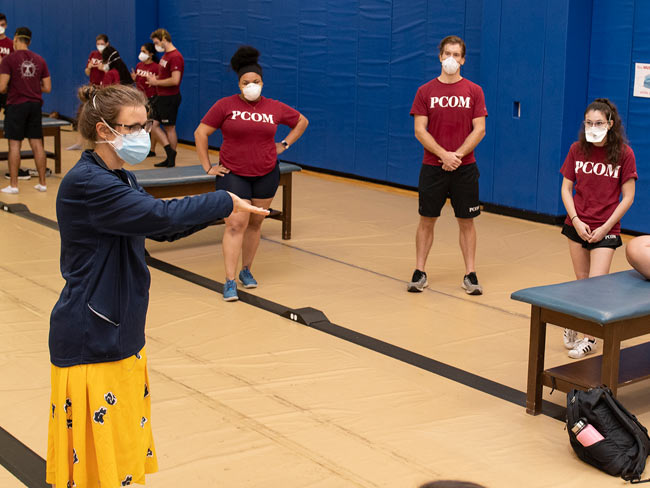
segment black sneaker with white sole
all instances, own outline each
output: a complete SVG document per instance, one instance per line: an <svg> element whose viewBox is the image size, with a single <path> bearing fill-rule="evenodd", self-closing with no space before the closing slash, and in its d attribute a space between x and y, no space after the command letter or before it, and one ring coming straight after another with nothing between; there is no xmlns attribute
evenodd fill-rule
<svg viewBox="0 0 650 488"><path fill-rule="evenodd" d="M33 168L31 168L27 170L31 176L36 177L38 176L38 172L37 169ZM52 174L52 172L50 168L46 168L46 173L45 171L46 177L50 177Z"/></svg>
<svg viewBox="0 0 650 488"><path fill-rule="evenodd" d="M482 295L482 288L478 281L477 277L475 272L471 272L463 277L463 281L461 286L465 289L466 293L472 295Z"/></svg>
<svg viewBox="0 0 650 488"><path fill-rule="evenodd" d="M422 292L428 285L427 276L425 272L416 269L413 274L411 281L407 284L407 292Z"/></svg>
<svg viewBox="0 0 650 488"><path fill-rule="evenodd" d="M29 180L31 177L30 172L21 168L19 168L18 173L18 179L21 180ZM10 175L9 173L5 173L5 179L10 179Z"/></svg>

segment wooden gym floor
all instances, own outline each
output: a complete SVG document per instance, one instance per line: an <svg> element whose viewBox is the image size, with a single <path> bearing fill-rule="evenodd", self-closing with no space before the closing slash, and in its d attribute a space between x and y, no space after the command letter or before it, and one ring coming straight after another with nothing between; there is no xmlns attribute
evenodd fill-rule
<svg viewBox="0 0 650 488"><path fill-rule="evenodd" d="M185 270L176 275L153 267L147 331L147 346L153 404L153 425L161 472L148 476L147 486L327 488L346 487L413 487L435 479L463 479L494 487L539 487L612 486L617 480L580 462L572 452L563 423L554 418L566 399L564 393L545 390L546 415L528 416L523 406L528 352L528 306L508 298L516 289L574 279L566 242L557 227L485 213L478 219L478 276L486 291L482 297L467 296L460 287L463 271L455 220L448 206L437 224L435 240L428 264L430 288L420 294L408 294L405 288L414 266L414 236L417 223L417 194L305 171L294 175L293 239L282 242L280 222L267 221L253 271L260 285L245 302L225 303L215 287L225 279L220 244L224 226L212 227L175 243L146 242L152 257ZM45 458L49 401L48 320L63 284L59 269L59 235L51 226L0 211L0 427L41 458ZM49 176L47 194L34 191L35 180L19 182L20 195L1 195L0 202L26 204L32 213L55 221L55 201L60 175ZM269 304L293 308L312 307L322 311L333 325L325 331L299 324L269 311ZM650 423L650 391L641 383L623 390L618 398L646 424ZM547 365L569 362L557 326L548 329ZM0 465L0 487L25 486L13 473ZM195 164L196 156L191 148L180 149L179 164ZM622 248L615 255L612 271L628 269ZM63 171L75 164L80 152L64 152ZM75 133L63 132L63 147L74 143ZM189 280L194 274L205 278L204 287ZM140 165L146 169L162 158L154 158Z"/></svg>

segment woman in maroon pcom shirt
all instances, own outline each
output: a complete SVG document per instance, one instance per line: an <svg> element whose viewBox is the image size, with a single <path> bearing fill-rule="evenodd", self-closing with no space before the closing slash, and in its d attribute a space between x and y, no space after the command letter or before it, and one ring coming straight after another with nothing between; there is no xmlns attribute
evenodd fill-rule
<svg viewBox="0 0 650 488"><path fill-rule="evenodd" d="M250 46L241 46L232 58L230 64L238 76L240 93L220 99L209 110L194 133L198 156L206 172L217 177L217 189L226 189L259 207L269 208L279 184L278 156L299 139L308 125L308 120L299 112L281 102L261 96L262 85L262 68L258 63L259 51ZM260 240L263 217L234 214L225 219L226 229L223 239L223 248L226 278L224 289L224 300L233 301L238 299L235 275L240 253L242 258L242 268L238 276L245 289L258 286L251 273L251 268ZM218 129L222 131L223 141L220 151L219 165L211 166L208 150L208 137ZM279 124L290 126L291 130L282 142L275 142L276 129Z"/></svg>
<svg viewBox="0 0 650 488"><path fill-rule="evenodd" d="M139 62L134 70L131 71L131 78L136 83L136 87L145 94L148 100L148 110L152 112L157 91L156 87L148 84L148 76L154 75L158 75L159 71L158 57L156 53L155 46L151 41L142 45L138 56ZM152 130L150 134L151 140L151 150L148 157L154 157L157 140Z"/></svg>
<svg viewBox="0 0 650 488"><path fill-rule="evenodd" d="M622 245L620 234L620 220L633 203L637 176L634 152L627 144L621 120L614 104L607 99L600 98L591 103L585 111L583 127L580 132L579 140L572 145L561 169L563 180L561 194L567 215L562 232L568 239L569 249L576 278L583 279L608 274L615 249ZM570 358L579 359L595 351L596 339L588 336L578 340L576 331L564 329L564 343Z"/></svg>

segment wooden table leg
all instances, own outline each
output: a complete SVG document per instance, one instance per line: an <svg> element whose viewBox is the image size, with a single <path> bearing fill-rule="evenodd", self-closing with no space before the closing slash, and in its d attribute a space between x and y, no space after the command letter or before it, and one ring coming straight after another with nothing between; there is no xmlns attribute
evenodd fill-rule
<svg viewBox="0 0 650 488"><path fill-rule="evenodd" d="M533 415L541 414L542 400L542 392L543 388L542 377L544 366L546 327L546 323L541 321L541 308L537 306L533 305L531 311L529 350L528 373L527 395L526 402L526 413Z"/></svg>
<svg viewBox="0 0 650 488"><path fill-rule="evenodd" d="M619 371L620 353L620 339L619 328L610 326L604 328L603 354L602 359L601 382L610 388L615 397L617 393Z"/></svg>
<svg viewBox="0 0 650 488"><path fill-rule="evenodd" d="M60 132L61 132L59 127L57 127L54 133L55 165L55 173L57 174L61 173L61 141Z"/></svg>
<svg viewBox="0 0 650 488"><path fill-rule="evenodd" d="M292 198L292 173L286 173L281 176L281 182L283 190L282 203L282 240L291 240Z"/></svg>

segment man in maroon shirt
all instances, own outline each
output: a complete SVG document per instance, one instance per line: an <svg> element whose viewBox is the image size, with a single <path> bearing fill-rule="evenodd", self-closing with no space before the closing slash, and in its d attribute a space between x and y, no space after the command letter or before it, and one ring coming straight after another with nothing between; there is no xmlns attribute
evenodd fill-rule
<svg viewBox="0 0 650 488"><path fill-rule="evenodd" d="M459 227L459 242L465 265L465 275L461 285L469 295L483 294L475 270L476 233L473 219L480 214L478 179L479 175L473 150L485 135L485 118L487 114L483 92L479 86L461 76L460 69L465 62L465 43L458 36L448 36L442 40L439 46L439 60L441 64L441 75L418 89L411 111L414 121L415 136L425 149L418 187L420 219L416 235L416 268L406 290L420 293L428 284L424 266L433 242L434 227L448 196L450 198Z"/></svg>
<svg viewBox="0 0 650 488"><path fill-rule="evenodd" d="M38 170L39 182L35 187L38 191L46 191L46 161L42 138L43 136L41 119L42 93L49 93L51 89L51 78L46 64L43 58L29 50L32 34L28 27L18 27L13 40L14 52L7 56L0 65L0 93L8 93L4 124L5 137L9 140L9 165L10 185L0 190L4 193L15 194L19 192L17 184L20 165L20 151L23 138L28 138Z"/></svg>
<svg viewBox="0 0 650 488"><path fill-rule="evenodd" d="M148 84L157 88L157 96L154 108L154 118L156 122L153 129L154 134L163 144L167 157L164 161L154 165L158 167L171 167L175 166L176 149L178 140L175 128L177 115L181 100L180 87L184 70L184 61L183 57L173 44L169 32L162 28L155 31L150 35L157 52L165 53L160 61L158 75L152 74L147 77ZM160 129L161 124L165 130Z"/></svg>
<svg viewBox="0 0 650 488"><path fill-rule="evenodd" d="M13 40L7 36L6 36L5 32L7 27L7 20L5 14L0 13L0 65L2 62L3 58L9 55L13 50ZM0 94L0 110L5 109L7 96L3 93L4 94Z"/></svg>

